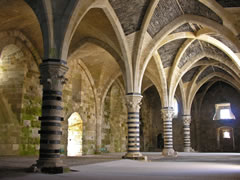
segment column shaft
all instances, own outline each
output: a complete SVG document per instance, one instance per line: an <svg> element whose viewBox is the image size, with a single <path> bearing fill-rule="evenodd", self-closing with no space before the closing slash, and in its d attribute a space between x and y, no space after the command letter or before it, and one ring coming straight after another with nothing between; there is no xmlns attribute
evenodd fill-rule
<svg viewBox="0 0 240 180"><path fill-rule="evenodd" d="M39 131L40 135L40 150L39 159L37 162L37 166L42 172L59 173L63 173L63 163L60 157L60 152L61 138L62 132L61 121L63 121L63 116L62 109L63 111L62 102L62 89L66 79L65 80L64 75L68 69L65 62L60 60L53 59L44 60L40 67L41 78L41 83L43 86L42 111L42 116L38 118L41 122L41 130Z"/></svg>
<svg viewBox="0 0 240 180"><path fill-rule="evenodd" d="M190 130L191 116L189 115L183 115L184 132L184 152L190 152L191 150L191 143L190 134Z"/></svg>
<svg viewBox="0 0 240 180"><path fill-rule="evenodd" d="M176 156L176 154L173 148L173 141L172 124L172 120L174 116L174 111L172 107L164 107L166 108L162 108L161 113L162 111L163 123L164 141L164 148L162 154L165 156Z"/></svg>
<svg viewBox="0 0 240 180"><path fill-rule="evenodd" d="M128 120L127 124L128 126L128 139L127 152L125 156L122 158L133 159L145 159L145 158L140 152L140 122L139 118L140 118L139 112L141 103L142 96L139 94L135 93L131 93L131 94L126 95L126 102L128 110Z"/></svg>

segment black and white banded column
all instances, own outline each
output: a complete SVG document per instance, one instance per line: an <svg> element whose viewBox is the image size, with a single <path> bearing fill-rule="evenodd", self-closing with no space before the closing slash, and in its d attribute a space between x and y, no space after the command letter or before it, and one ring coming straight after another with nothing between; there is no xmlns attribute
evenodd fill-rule
<svg viewBox="0 0 240 180"><path fill-rule="evenodd" d="M192 151L191 144L190 132L191 116L189 115L183 115L182 118L183 118L184 130L184 152L190 152Z"/></svg>
<svg viewBox="0 0 240 180"><path fill-rule="evenodd" d="M162 152L163 155L166 156L176 156L176 153L173 148L173 141L172 124L172 120L174 116L174 111L172 107L165 107L161 109L162 116L163 120L163 124L164 140L164 148Z"/></svg>
<svg viewBox="0 0 240 180"><path fill-rule="evenodd" d="M38 118L41 122L41 128L39 132L40 136L40 149L39 160L37 160L37 168L43 172L52 173L63 173L63 163L60 157L60 148L62 131L61 122L64 120L62 110L63 112L62 101L62 93L63 85L66 80L64 76L68 69L65 61L54 59L49 59L47 60L43 60L43 62L40 66L40 74L41 72L40 82L43 86L42 111L42 116Z"/></svg>
<svg viewBox="0 0 240 180"><path fill-rule="evenodd" d="M123 158L130 159L145 159L145 158L140 152L140 122L139 118L140 118L139 112L142 98L141 94L135 93L130 93L126 95L126 102L128 110L128 123L127 121L128 127L128 141L127 152Z"/></svg>

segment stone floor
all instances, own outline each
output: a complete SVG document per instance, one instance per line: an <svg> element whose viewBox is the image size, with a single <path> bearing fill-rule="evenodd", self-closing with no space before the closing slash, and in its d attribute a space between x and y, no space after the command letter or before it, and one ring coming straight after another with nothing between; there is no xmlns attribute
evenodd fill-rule
<svg viewBox="0 0 240 180"><path fill-rule="evenodd" d="M114 154L94 155L75 158L63 158L65 163L68 164L72 171L68 173L53 175L37 173L27 173L26 170L30 165L34 163L37 157L0 157L0 179L31 180L31 179L38 180L46 178L47 179L51 178L51 180L60 179L77 180L102 180L100 179L109 180L121 180L119 179L130 180L153 180L158 179L165 180L188 180L192 179L197 180L240 180L240 153L179 153L177 158L165 158L159 153L143 153L148 156L149 161L122 160L121 157L124 154L118 153Z"/></svg>

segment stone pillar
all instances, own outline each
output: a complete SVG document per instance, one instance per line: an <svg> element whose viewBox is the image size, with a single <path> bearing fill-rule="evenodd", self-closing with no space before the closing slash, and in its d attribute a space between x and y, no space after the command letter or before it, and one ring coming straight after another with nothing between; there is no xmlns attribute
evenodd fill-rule
<svg viewBox="0 0 240 180"><path fill-rule="evenodd" d="M40 74L41 72L40 82L43 86L42 111L42 116L38 118L41 122L41 130L39 131L40 137L40 151L39 158L37 161L37 167L41 172L52 173L63 173L63 163L60 157L60 152L61 138L62 132L61 121L63 121L62 93L63 85L66 81L64 76L68 69L65 61L53 59L44 60L40 67Z"/></svg>
<svg viewBox="0 0 240 180"><path fill-rule="evenodd" d="M191 145L190 132L191 116L189 115L183 115L184 132L184 152L191 152L192 150Z"/></svg>
<svg viewBox="0 0 240 180"><path fill-rule="evenodd" d="M142 97L140 94L135 93L131 93L126 95L126 102L128 110L128 123L127 121L128 127L128 141L127 152L123 158L130 159L143 160L147 157L145 157L140 153L140 119L139 121L140 115L140 111L139 113Z"/></svg>
<svg viewBox="0 0 240 180"><path fill-rule="evenodd" d="M161 109L163 121L164 143L164 148L162 152L162 155L167 156L175 156L178 154L174 151L173 146L173 141L172 124L172 120L174 116L174 111L172 107L165 107Z"/></svg>

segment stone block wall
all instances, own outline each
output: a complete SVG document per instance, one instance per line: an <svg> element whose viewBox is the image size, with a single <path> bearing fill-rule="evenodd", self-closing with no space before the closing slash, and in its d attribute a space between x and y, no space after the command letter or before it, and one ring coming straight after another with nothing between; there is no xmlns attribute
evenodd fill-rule
<svg viewBox="0 0 240 180"><path fill-rule="evenodd" d="M65 76L69 79L63 90L64 115L63 129L62 144L62 149L65 155L67 152L68 128L68 119L72 113L77 112L81 117L83 121L83 154L94 154L96 151L96 120L97 122L96 115L96 100L95 95L94 88L90 82L88 76L82 68L77 62L77 60L73 60L68 63L69 70ZM74 85L73 82L76 82L76 79L80 79L78 80L81 81ZM75 88L74 93L78 93L78 97L73 93L73 87ZM79 89L79 92L76 92L76 89Z"/></svg>
<svg viewBox="0 0 240 180"><path fill-rule="evenodd" d="M17 46L13 44L9 44L1 51L0 66L0 100L1 104L0 117L0 155L31 155L38 154L39 144L39 137L38 132L40 125L37 117L40 116L41 108L41 96L42 90L39 81L39 71L36 63L30 52L23 46Z"/></svg>
<svg viewBox="0 0 240 180"><path fill-rule="evenodd" d="M155 87L153 86L152 86L143 93L143 98L141 108L141 129L140 127L141 137L140 139L141 143L141 151L152 152L156 151L160 151L163 149L159 148L158 141L158 135L161 133L163 137L163 122L161 112L162 107L161 105L161 101L158 93ZM179 115L175 118L173 120L173 141L174 149L177 151L183 151L183 123L182 121L180 109L179 110Z"/></svg>
<svg viewBox="0 0 240 180"><path fill-rule="evenodd" d="M160 133L163 135L163 121L161 115L161 103L159 95L155 87L156 86L152 86L143 93L143 98L141 108L141 126L140 124L141 130L141 135L140 139L141 143L141 150L144 151L150 152L157 151L161 151L158 147L158 138L157 138Z"/></svg>
<svg viewBox="0 0 240 180"><path fill-rule="evenodd" d="M101 150L104 152L122 152L126 151L127 141L127 108L125 104L125 100L124 93L117 82L114 82L110 88L106 96L104 103L104 116L102 124L102 135L101 137L102 141L102 145Z"/></svg>
<svg viewBox="0 0 240 180"><path fill-rule="evenodd" d="M199 112L197 116L195 115L193 119L194 126L197 131L191 133L192 137L193 144L195 144L196 149L201 152L218 152L223 150L218 148L218 140L217 142L218 134L218 128L225 126L233 128L234 134L235 147L235 151L240 152L240 122L240 94L231 86L224 83L217 83L211 87L208 91L204 98L203 102L201 106L201 112ZM230 102L232 110L237 120L212 120L215 112L215 103ZM193 112L196 107L195 105L193 108Z"/></svg>

